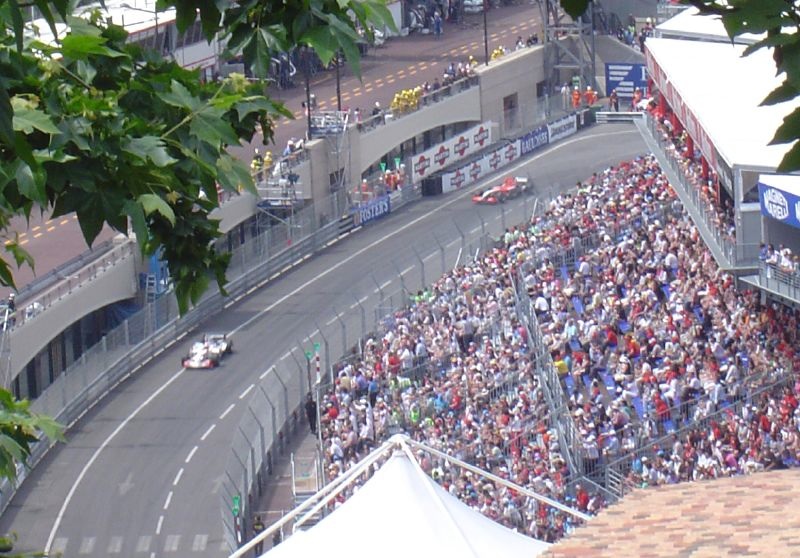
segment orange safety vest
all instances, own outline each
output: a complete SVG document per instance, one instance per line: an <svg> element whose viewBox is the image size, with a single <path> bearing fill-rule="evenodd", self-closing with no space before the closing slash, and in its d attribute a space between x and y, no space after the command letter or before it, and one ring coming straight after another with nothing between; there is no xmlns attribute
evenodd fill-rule
<svg viewBox="0 0 800 558"><path fill-rule="evenodd" d="M581 95L579 91L575 90L573 90L572 95L572 103L574 108L578 108L580 106L581 102Z"/></svg>

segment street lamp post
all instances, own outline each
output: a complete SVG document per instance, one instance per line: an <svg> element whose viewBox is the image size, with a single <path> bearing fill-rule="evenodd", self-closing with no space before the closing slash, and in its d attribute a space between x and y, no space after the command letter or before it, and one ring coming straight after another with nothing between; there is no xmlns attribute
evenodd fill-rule
<svg viewBox="0 0 800 558"><path fill-rule="evenodd" d="M485 61L485 65L488 66L489 62L489 53L488 36L487 15L487 11L491 0L484 0L483 13L483 23L484 39Z"/></svg>
<svg viewBox="0 0 800 558"><path fill-rule="evenodd" d="M336 73L336 89L337 105L337 109L340 113L342 111L341 96L340 70L341 57L339 51L337 51L335 59Z"/></svg>
<svg viewBox="0 0 800 558"><path fill-rule="evenodd" d="M312 129L311 106L310 79L310 66L311 60L309 48L305 47L303 54L304 58L305 82L306 104L307 125L308 129L307 134L307 139L312 140Z"/></svg>

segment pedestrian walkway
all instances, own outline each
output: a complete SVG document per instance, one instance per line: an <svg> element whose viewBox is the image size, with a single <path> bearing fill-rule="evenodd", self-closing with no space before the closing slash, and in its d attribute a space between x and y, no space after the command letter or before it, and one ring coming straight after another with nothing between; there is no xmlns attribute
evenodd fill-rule
<svg viewBox="0 0 800 558"><path fill-rule="evenodd" d="M292 455L297 466L296 477L300 479L315 479L314 463L317 439L307 430L307 426L303 425L303 431L289 442L284 453L276 458L273 470L274 474L270 477L264 489L261 501L253 512L252 516L260 515L267 528L294 508L292 480ZM291 523L284 526L283 533L288 536L291 532ZM272 543L271 538L265 542L264 549L269 549ZM305 489L305 482L303 487L298 485L298 489Z"/></svg>

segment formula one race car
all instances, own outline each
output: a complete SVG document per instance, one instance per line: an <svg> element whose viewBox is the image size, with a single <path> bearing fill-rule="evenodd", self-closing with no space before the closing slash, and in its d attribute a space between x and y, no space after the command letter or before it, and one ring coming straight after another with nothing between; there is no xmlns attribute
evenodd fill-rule
<svg viewBox="0 0 800 558"><path fill-rule="evenodd" d="M219 365L221 358L226 354L230 354L233 349L233 342L224 334L213 333L204 335L201 341L198 341L192 344L189 354L182 361L183 368L213 368Z"/></svg>
<svg viewBox="0 0 800 558"><path fill-rule="evenodd" d="M220 358L226 354L231 354L233 351L233 342L225 333L208 333L203 336L203 341L207 347L210 354Z"/></svg>
<svg viewBox="0 0 800 558"><path fill-rule="evenodd" d="M214 368L219 365L219 356L216 356L210 353L208 346L203 341L199 341L193 343L187 356L182 359L182 367L189 369L195 369Z"/></svg>
<svg viewBox="0 0 800 558"><path fill-rule="evenodd" d="M472 196L472 203L493 205L504 202L508 199L516 197L528 190L528 178L522 177L506 177L500 185L478 192Z"/></svg>

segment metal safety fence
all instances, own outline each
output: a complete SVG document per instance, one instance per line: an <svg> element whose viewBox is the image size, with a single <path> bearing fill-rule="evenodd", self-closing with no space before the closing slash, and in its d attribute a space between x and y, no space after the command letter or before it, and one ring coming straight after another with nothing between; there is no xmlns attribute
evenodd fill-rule
<svg viewBox="0 0 800 558"><path fill-rule="evenodd" d="M285 453L289 439L299 431L307 432L308 426L303 406L309 393L317 403L332 385L337 373L349 362L358 361L367 338L383 334L390 325L395 313L407 307L430 283L456 267L470 263L495 245L494 237L503 234L505 220L517 222L528 219L534 205L533 200L525 199L516 206L502 209L503 219L481 220L482 225L468 232L462 231L459 223L451 222L451 241L439 240L434 233L430 242L420 246L412 246L396 256L388 272L394 276L384 283L373 273L331 303L333 315L325 324L310 317L315 329L286 353L284 357L261 375L261 381L251 399L233 436L231 454L226 468L220 505L226 540L233 551L252 535L250 518L274 471L276 459ZM431 359L406 372L414 376L429 374L437 369L436 361ZM324 480L326 472L320 469L315 477ZM401 261L410 262L408 267L401 269ZM322 458L315 461L321 468ZM334 360L331 355L342 355Z"/></svg>
<svg viewBox="0 0 800 558"><path fill-rule="evenodd" d="M680 196L685 203L687 211L693 218L705 240L714 246L709 246L713 252L720 252L725 261L721 262L726 267L756 267L758 259L759 243L741 243L736 241L736 230L733 220L723 215L723 209L708 199L708 195L703 192L702 185L694 183L687 158L674 154L675 147L672 141L659 126L658 121L651 115L647 115L647 128L658 147L660 159L667 162L668 168L672 170L677 181L670 176L672 186L683 195Z"/></svg>

